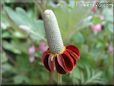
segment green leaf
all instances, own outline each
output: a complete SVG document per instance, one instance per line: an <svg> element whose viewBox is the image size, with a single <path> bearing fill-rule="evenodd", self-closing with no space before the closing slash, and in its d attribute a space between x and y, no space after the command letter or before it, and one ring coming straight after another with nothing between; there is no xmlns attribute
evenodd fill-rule
<svg viewBox="0 0 114 86"><path fill-rule="evenodd" d="M93 16L92 21L93 24L97 24L102 23L102 21L100 17L98 16Z"/></svg>
<svg viewBox="0 0 114 86"><path fill-rule="evenodd" d="M26 34L22 35L24 34L18 31L16 31L12 33L13 35L13 37L22 38L26 38L28 36Z"/></svg>
<svg viewBox="0 0 114 86"><path fill-rule="evenodd" d="M16 84L20 84L24 82L28 83L29 81L29 80L26 76L22 75L18 75L14 77L14 83Z"/></svg>
<svg viewBox="0 0 114 86"><path fill-rule="evenodd" d="M12 71L13 67L9 64L7 63L3 63L5 64L2 64L1 70L2 68L2 73L6 72L7 71Z"/></svg>
<svg viewBox="0 0 114 86"><path fill-rule="evenodd" d="M114 30L112 22L111 24L110 22L107 26L108 30L113 33Z"/></svg>
<svg viewBox="0 0 114 86"><path fill-rule="evenodd" d="M106 21L111 22L113 22L113 7L111 8L105 7L107 8L103 9L103 14L106 20Z"/></svg>
<svg viewBox="0 0 114 86"><path fill-rule="evenodd" d="M83 44L85 40L83 36L83 33L82 35L79 31L79 33L74 34L72 40L73 38L73 41L77 44Z"/></svg>
<svg viewBox="0 0 114 86"><path fill-rule="evenodd" d="M80 77L81 83L83 83L85 82L84 74L83 71L81 71L80 75L81 79Z"/></svg>
<svg viewBox="0 0 114 86"><path fill-rule="evenodd" d="M2 10L1 13L1 20L0 24L2 29L4 30L8 28L10 25L6 16L4 10Z"/></svg>
<svg viewBox="0 0 114 86"><path fill-rule="evenodd" d="M16 48L16 46L5 41L3 41L3 48L7 50L9 50L15 53L20 54L22 52Z"/></svg>
<svg viewBox="0 0 114 86"><path fill-rule="evenodd" d="M89 65L83 65L82 69L80 66L79 68L74 70L71 74L70 77L72 77L73 81L73 83L79 84L81 83L82 84L92 84L97 83L101 84L104 83L103 78L101 78L101 77L103 73L101 71L97 71L92 68L91 69ZM77 82L78 83L76 83L76 82Z"/></svg>
<svg viewBox="0 0 114 86"><path fill-rule="evenodd" d="M10 18L17 24L15 25L19 25L17 26L22 30L23 30L29 34L30 36L31 37L35 39L35 40L39 40L38 41L43 39L44 40L45 40L44 35L44 25L42 20L35 20L29 17L25 11L21 8L16 8L16 11L14 11L10 8L9 7L5 7L5 9Z"/></svg>
<svg viewBox="0 0 114 86"><path fill-rule="evenodd" d="M70 75L70 78L71 76L73 80L74 79L73 81L77 79L80 79L80 69L78 67L74 69Z"/></svg>
<svg viewBox="0 0 114 86"><path fill-rule="evenodd" d="M4 41L3 42L3 48L17 54L21 54L22 52L27 53L27 50L29 45L26 44L26 42L22 43L22 42L18 40L14 40L12 41L11 42L11 43Z"/></svg>
<svg viewBox="0 0 114 86"><path fill-rule="evenodd" d="M11 34L9 32L5 31L2 33L2 38L10 38L11 36Z"/></svg>
<svg viewBox="0 0 114 86"><path fill-rule="evenodd" d="M100 79L99 81L100 78L98 77L100 77L102 73L100 72L96 73L96 74L93 72L92 76L89 78L88 79L85 83L85 84L96 83L103 83Z"/></svg>
<svg viewBox="0 0 114 86"><path fill-rule="evenodd" d="M29 59L28 55L24 54L20 54L22 55L18 55L16 58L16 61L19 66L19 68L17 68L17 72L20 73L24 73L26 74L30 71L28 70L32 70L28 67L30 67Z"/></svg>
<svg viewBox="0 0 114 86"><path fill-rule="evenodd" d="M87 74L87 78L90 78L91 77L91 73L89 67L85 66L86 68Z"/></svg>
<svg viewBox="0 0 114 86"><path fill-rule="evenodd" d="M76 4L72 9L68 7L70 6L66 4L67 5L62 5L61 7L53 8L53 10L57 18L59 26L60 26L60 29L64 40L68 40L69 36L68 38L68 35L71 35L75 33L76 29L81 28L79 27L81 26L82 27L84 25L80 24L82 25L79 26L77 27L78 24L86 17L87 17L88 13L89 14L91 7L92 6L88 7L90 6L84 6L86 7L82 6L78 7ZM77 4L80 4L81 1L78 1Z"/></svg>
<svg viewBox="0 0 114 86"><path fill-rule="evenodd" d="M97 71L93 69L90 69L87 65L85 66L86 70L87 77L85 77L84 85L85 84L98 83L100 84L101 82L101 84L104 83L102 78L101 77L103 73L101 71Z"/></svg>
<svg viewBox="0 0 114 86"><path fill-rule="evenodd" d="M1 62L2 63L7 62L8 58L6 57L6 53L4 52L2 53L0 53L1 58L0 56Z"/></svg>
<svg viewBox="0 0 114 86"><path fill-rule="evenodd" d="M4 1L6 3L13 3L17 1L15 0L0 0L3 2Z"/></svg>

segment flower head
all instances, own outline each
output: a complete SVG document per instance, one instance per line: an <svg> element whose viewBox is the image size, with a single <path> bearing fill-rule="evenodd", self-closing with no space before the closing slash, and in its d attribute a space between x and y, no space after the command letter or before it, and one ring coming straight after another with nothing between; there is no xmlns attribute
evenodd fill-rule
<svg viewBox="0 0 114 86"><path fill-rule="evenodd" d="M33 45L29 47L28 51L29 57L29 61L32 63L35 59L35 55L34 57L35 53L35 46Z"/></svg>
<svg viewBox="0 0 114 86"><path fill-rule="evenodd" d="M48 70L51 72L55 71L54 70L55 68L57 72L61 74L65 74L68 73L73 70L73 69L76 65L76 61L79 60L80 56L80 53L78 48L72 45L64 46L60 32L58 24L55 16L52 10L46 10L44 13L43 17L44 21L46 35L49 47L47 51L43 53L42 60L42 61L44 65L47 69Z"/></svg>
<svg viewBox="0 0 114 86"><path fill-rule="evenodd" d="M101 31L102 29L102 25L100 24L95 24L97 25L92 25L91 28L92 31L96 33Z"/></svg>
<svg viewBox="0 0 114 86"><path fill-rule="evenodd" d="M41 41L39 45L39 49L43 54L48 48L48 47L46 43L42 41L42 43Z"/></svg>
<svg viewBox="0 0 114 86"><path fill-rule="evenodd" d="M55 64L56 71L61 74L65 74L71 72L69 71L73 71L72 70L76 65L76 61L79 60L80 56L80 52L79 52L78 48L72 45L68 45L70 46L66 46L63 51L57 54L52 54L49 49L43 54L43 56L42 60L44 64L44 65L50 72L54 71L54 66Z"/></svg>
<svg viewBox="0 0 114 86"><path fill-rule="evenodd" d="M97 2L99 1L95 0L94 3L94 5L91 10L94 14L95 13L97 12Z"/></svg>
<svg viewBox="0 0 114 86"><path fill-rule="evenodd" d="M96 13L97 9L97 6L96 5L91 9L93 13Z"/></svg>

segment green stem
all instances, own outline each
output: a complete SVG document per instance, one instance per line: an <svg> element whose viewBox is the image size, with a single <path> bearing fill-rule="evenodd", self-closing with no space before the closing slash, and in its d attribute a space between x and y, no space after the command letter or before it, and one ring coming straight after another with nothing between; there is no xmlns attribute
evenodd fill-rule
<svg viewBox="0 0 114 86"><path fill-rule="evenodd" d="M62 74L61 76L58 72L57 74L57 84L62 84Z"/></svg>
<svg viewBox="0 0 114 86"><path fill-rule="evenodd" d="M53 82L53 73L51 71L50 74L49 83L52 84Z"/></svg>

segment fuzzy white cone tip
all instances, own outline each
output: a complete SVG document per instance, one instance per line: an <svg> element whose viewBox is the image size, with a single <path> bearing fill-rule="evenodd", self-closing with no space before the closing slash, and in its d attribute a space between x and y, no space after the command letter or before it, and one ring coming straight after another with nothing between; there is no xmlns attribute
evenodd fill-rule
<svg viewBox="0 0 114 86"><path fill-rule="evenodd" d="M48 43L50 51L53 53L60 53L64 48L64 47L61 35L57 20L55 15L52 10L45 10L43 16L44 21L45 31Z"/></svg>

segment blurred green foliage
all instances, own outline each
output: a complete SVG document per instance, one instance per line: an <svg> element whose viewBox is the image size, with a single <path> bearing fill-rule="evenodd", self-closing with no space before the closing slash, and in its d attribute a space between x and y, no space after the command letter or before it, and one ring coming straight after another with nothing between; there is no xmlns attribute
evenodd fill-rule
<svg viewBox="0 0 114 86"><path fill-rule="evenodd" d="M113 73L113 56L114 46L112 46L110 50L109 47L111 44L113 45L113 24L114 24L113 19L113 11L112 7L97 7L97 10L94 14L91 10L93 6L86 7L82 6L76 6L76 3L80 3L80 1L78 0L45 0L46 9L52 9L57 17L57 18L65 45L72 44L76 45L80 50L81 54L80 60L78 61L77 66L70 74L65 75L64 74L62 78L63 80L63 84L91 84L95 83L100 84L113 84L114 80ZM41 9L38 8L36 4L34 4L34 1L30 0L29 1L25 0L25 2L20 1L16 0L2 0L1 7L0 5L1 13L1 30L0 28L2 35L2 43L0 46L1 62L2 84L9 84L7 83L14 84L48 84L50 75L48 71L46 70L41 61L42 53L40 50L36 51L34 56L35 60L31 63L29 59L30 58L29 53L28 51L32 44L36 46L34 47L38 49L40 41L42 40L46 42L46 39L44 29L44 25L41 13ZM102 29L101 31L97 32L92 31L91 26L96 24L100 24L102 25ZM57 80L57 76L55 71L53 78L53 83L57 83L56 78ZM107 3L111 3L114 1L109 1L103 0ZM102 1L97 3L102 4ZM90 3L94 4L93 2Z"/></svg>

